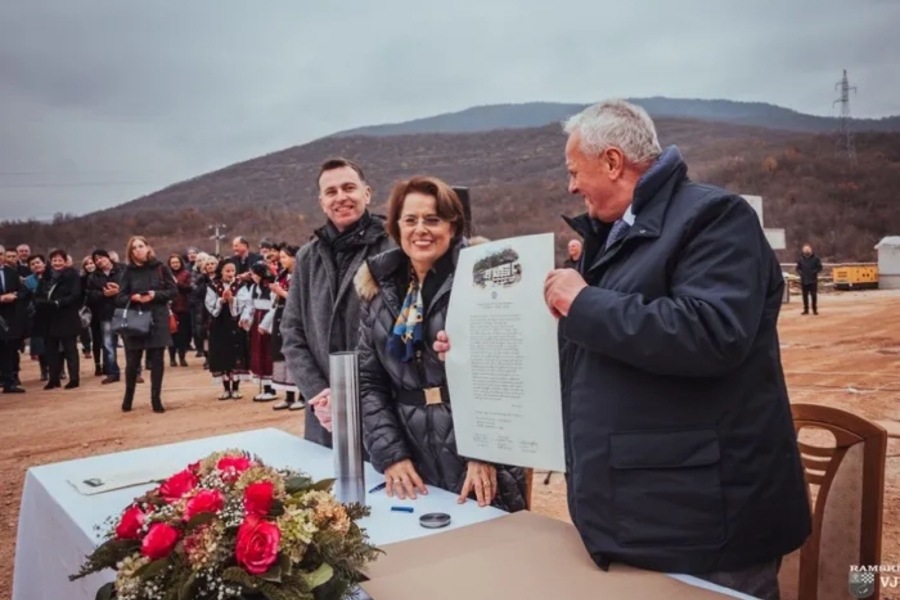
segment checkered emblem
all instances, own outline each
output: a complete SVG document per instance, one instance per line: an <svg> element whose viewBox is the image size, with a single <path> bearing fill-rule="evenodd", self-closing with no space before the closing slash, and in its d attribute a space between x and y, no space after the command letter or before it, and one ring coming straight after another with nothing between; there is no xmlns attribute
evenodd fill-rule
<svg viewBox="0 0 900 600"><path fill-rule="evenodd" d="M872 596L874 592L875 577L875 573L854 571L849 573L849 592L854 598L861 599L868 598Z"/></svg>

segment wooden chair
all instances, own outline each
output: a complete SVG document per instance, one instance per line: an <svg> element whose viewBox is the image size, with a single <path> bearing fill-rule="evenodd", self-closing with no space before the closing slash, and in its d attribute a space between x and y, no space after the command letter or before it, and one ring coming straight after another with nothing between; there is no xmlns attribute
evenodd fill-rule
<svg viewBox="0 0 900 600"><path fill-rule="evenodd" d="M533 481L534 468L528 468L525 470L526 486L526 495L525 499L526 505L526 510L531 511L532 507Z"/></svg>
<svg viewBox="0 0 900 600"><path fill-rule="evenodd" d="M850 598L848 585L851 565L879 565L881 558L881 548L885 461L888 435L884 428L859 416L839 409L819 405L793 404L792 409L798 439L804 430L815 429L829 431L835 440L831 446L818 446L799 441L799 446L812 505L813 532L800 549L784 558L779 575L782 600L825 600ZM879 598L877 575L874 592L869 598Z"/></svg>

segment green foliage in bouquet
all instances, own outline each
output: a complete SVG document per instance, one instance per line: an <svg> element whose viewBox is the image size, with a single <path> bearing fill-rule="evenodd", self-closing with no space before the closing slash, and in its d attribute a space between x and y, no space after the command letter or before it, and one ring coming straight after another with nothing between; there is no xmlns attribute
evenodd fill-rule
<svg viewBox="0 0 900 600"><path fill-rule="evenodd" d="M366 533L356 522L370 513L364 505L339 503L331 492L333 479L316 482L301 472L271 468L257 458L237 449L211 454L169 478L158 487L133 501L122 514L110 520L101 545L88 557L78 573L69 576L73 581L110 568L117 571L115 580L98 589L97 600L249 600L262 597L271 600L338 600L349 597L365 566L382 551L370 544Z"/></svg>

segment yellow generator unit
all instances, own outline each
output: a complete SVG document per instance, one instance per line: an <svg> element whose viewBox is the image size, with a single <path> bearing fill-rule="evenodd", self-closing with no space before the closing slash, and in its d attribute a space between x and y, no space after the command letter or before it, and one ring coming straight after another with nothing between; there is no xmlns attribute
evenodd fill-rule
<svg viewBox="0 0 900 600"><path fill-rule="evenodd" d="M833 268L833 278L834 288L840 290L865 289L874 289L878 287L878 270L877 266L842 266Z"/></svg>

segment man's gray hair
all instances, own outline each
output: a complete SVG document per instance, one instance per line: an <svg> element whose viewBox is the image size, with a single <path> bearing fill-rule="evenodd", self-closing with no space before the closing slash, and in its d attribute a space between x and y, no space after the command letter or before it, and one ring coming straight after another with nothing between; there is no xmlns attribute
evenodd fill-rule
<svg viewBox="0 0 900 600"><path fill-rule="evenodd" d="M619 148L630 163L644 163L656 159L662 152L653 121L645 110L641 107L623 100L609 100L592 105L566 120L563 126L566 133L570 135L579 133L581 149L587 156L597 156L609 147Z"/></svg>

